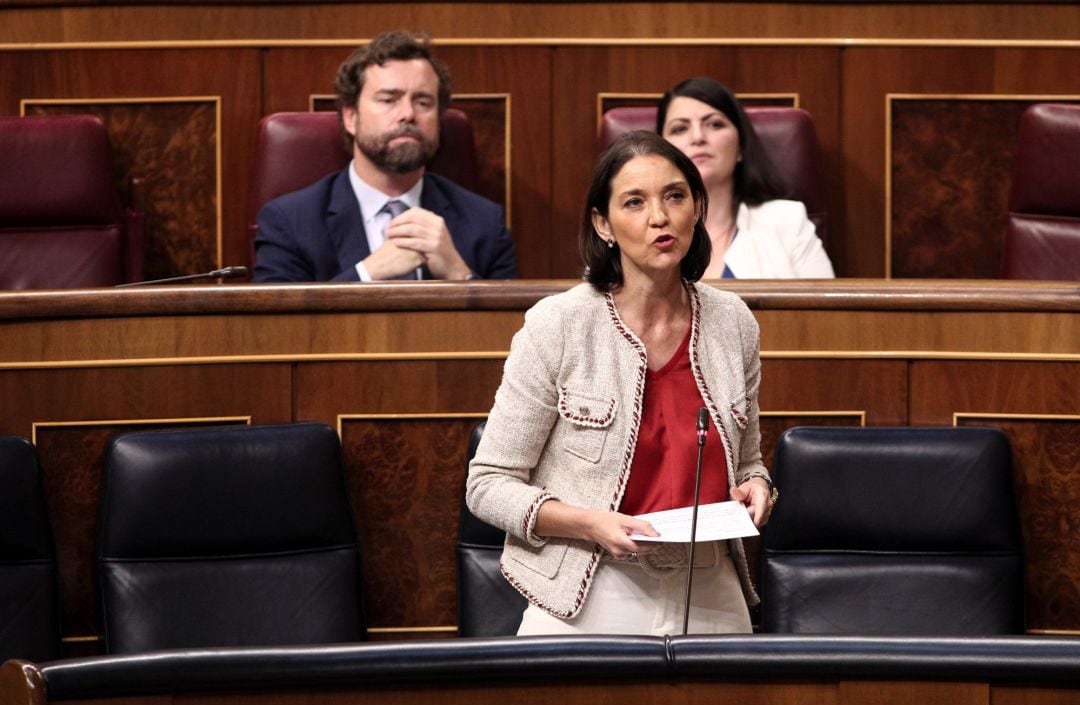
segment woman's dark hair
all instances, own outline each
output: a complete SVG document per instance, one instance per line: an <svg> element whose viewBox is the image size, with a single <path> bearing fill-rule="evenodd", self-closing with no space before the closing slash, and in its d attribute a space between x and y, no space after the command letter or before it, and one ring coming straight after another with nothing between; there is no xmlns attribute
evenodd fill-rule
<svg viewBox="0 0 1080 705"><path fill-rule="evenodd" d="M607 220L613 180L625 164L635 157L655 155L664 158L678 168L688 183L693 201L700 209L700 215L695 223L690 247L680 264L681 277L689 281L699 281L711 259L711 242L704 225L708 202L708 196L696 165L676 147L655 133L641 130L628 133L615 140L598 159L593 171L579 230L579 250L585 266L585 279L599 292L609 292L623 286L623 275L618 244L610 248L594 229L592 217L594 209Z"/></svg>
<svg viewBox="0 0 1080 705"><path fill-rule="evenodd" d="M668 91L661 100L657 114L657 132L662 135L670 102L676 97L686 97L698 100L722 112L738 131L741 160L736 163L733 180L735 204L757 205L773 199L789 197L789 190L764 150L749 118L738 100L727 87L713 79L705 77L694 77L681 82Z"/></svg>

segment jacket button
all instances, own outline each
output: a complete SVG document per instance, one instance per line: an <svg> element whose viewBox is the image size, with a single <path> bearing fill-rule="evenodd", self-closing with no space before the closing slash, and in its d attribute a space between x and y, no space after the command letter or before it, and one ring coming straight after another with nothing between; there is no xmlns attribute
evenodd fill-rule
<svg viewBox="0 0 1080 705"><path fill-rule="evenodd" d="M590 408L586 406L583 406L579 408L579 410L580 415L587 416L590 414Z"/></svg>

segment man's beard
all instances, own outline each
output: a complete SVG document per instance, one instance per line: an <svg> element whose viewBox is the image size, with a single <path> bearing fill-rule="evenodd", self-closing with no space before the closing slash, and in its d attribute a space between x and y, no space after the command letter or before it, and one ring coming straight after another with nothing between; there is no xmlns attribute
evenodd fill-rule
<svg viewBox="0 0 1080 705"><path fill-rule="evenodd" d="M434 155L438 148L438 142L426 139L414 125L405 124L389 133L361 137L358 124L355 138L359 150L375 165L392 173L403 174L412 172L426 165ZM390 145L391 140L404 135L416 137L417 142L406 141L394 146Z"/></svg>

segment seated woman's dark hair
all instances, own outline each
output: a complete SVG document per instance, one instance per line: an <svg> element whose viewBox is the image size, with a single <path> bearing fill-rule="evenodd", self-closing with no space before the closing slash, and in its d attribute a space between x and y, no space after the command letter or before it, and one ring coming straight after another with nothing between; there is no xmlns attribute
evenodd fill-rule
<svg viewBox="0 0 1080 705"><path fill-rule="evenodd" d="M698 100L722 112L738 131L741 160L736 164L733 179L733 188L736 204L758 205L769 200L790 197L789 190L765 152L749 118L738 100L730 90L718 81L705 77L694 77L681 82L665 93L659 105L657 116L657 132L662 135L670 103L676 97L686 97Z"/></svg>
<svg viewBox="0 0 1080 705"><path fill-rule="evenodd" d="M618 244L611 248L593 228L593 210L608 219L612 182L625 164L635 157L655 155L668 160L680 171L688 183L693 201L700 209L700 215L695 223L690 247L680 264L681 277L689 281L699 281L711 259L711 242L704 225L708 202L708 197L697 166L680 150L655 133L641 130L628 133L615 140L598 159L594 168L579 229L579 250L585 266L585 279L599 292L609 292L623 286L623 275Z"/></svg>

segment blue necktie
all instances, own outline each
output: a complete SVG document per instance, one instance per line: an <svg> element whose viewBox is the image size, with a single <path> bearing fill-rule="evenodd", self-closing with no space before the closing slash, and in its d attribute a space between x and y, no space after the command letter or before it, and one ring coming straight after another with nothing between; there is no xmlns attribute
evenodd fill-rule
<svg viewBox="0 0 1080 705"><path fill-rule="evenodd" d="M380 211L389 214L390 217L387 224L399 215L407 210L409 206L401 200L393 199L387 202ZM417 270L413 270L398 277L398 279L405 280L416 280L420 278ZM385 226L383 233L385 238Z"/></svg>

